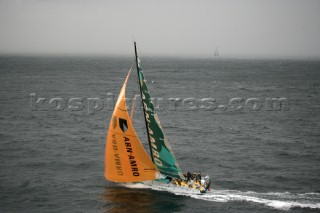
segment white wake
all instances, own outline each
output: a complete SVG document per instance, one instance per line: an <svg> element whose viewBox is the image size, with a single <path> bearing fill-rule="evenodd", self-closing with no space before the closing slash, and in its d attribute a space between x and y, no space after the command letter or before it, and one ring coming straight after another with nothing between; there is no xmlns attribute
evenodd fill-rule
<svg viewBox="0 0 320 213"><path fill-rule="evenodd" d="M263 204L277 209L288 210L294 207L320 209L320 193L310 193L296 194L288 192L281 193L279 192L275 192L261 193L249 191L245 192L233 190L212 190L203 195L192 195L190 196L197 199L201 199L209 201L221 202L236 201L240 201L253 202Z"/></svg>
<svg viewBox="0 0 320 213"><path fill-rule="evenodd" d="M216 202L230 202L235 201L250 202L259 203L271 207L278 209L284 210L288 210L295 207L303 208L320 209L320 193L305 193L297 194L299 193L281 192L268 192L264 193L249 191L245 192L234 190L215 190L213 189L203 194L193 193L189 191L181 190L177 188L172 187L164 188L160 188L157 186L150 186L142 184L127 184L123 186L134 188L147 188L155 190L166 191L173 193L177 195L182 195L191 197L197 199Z"/></svg>

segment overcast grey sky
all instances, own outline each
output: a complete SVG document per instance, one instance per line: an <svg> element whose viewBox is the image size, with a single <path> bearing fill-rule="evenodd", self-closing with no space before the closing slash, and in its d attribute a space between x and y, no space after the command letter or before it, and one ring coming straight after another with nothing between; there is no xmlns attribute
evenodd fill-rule
<svg viewBox="0 0 320 213"><path fill-rule="evenodd" d="M192 56L211 56L217 46L221 55L228 56L236 55L241 56L267 56L320 57L320 0L183 0L158 1L148 0L17 0L0 0L0 53L44 53L57 54L61 53L72 54L124 54L129 55L133 52L132 41L132 34L138 43L140 52L144 55L154 54L159 55Z"/></svg>

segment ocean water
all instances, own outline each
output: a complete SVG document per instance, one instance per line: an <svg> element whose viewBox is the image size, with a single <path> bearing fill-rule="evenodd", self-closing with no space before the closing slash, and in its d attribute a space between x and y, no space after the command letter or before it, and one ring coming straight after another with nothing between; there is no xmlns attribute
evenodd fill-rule
<svg viewBox="0 0 320 213"><path fill-rule="evenodd" d="M124 187L107 181L103 178L105 138L114 103L129 69L133 62L133 57L52 57L0 56L1 91L0 102L0 212L289 212L320 212L320 60L262 59L231 59L224 58L210 59L140 57L150 92L155 99L162 125L182 169L211 175L212 191L202 195L194 195L161 191L140 187ZM136 73L133 69L127 93L129 107L134 96L138 94ZM138 101L134 114L137 132L145 143L141 111ZM273 97L280 101L281 105L270 102ZM81 105L74 104L81 99Z"/></svg>

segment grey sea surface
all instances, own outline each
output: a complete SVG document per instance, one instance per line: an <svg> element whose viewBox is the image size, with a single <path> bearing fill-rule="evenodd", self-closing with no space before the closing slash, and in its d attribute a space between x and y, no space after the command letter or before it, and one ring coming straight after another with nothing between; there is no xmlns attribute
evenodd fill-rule
<svg viewBox="0 0 320 213"><path fill-rule="evenodd" d="M262 59L239 59L217 58L207 59L140 57L150 92L159 105L158 114L162 125L181 168L185 171L201 172L212 177L212 190L202 195L181 194L142 188L127 188L104 179L104 156L106 135L114 103L129 69L135 57L70 57L0 56L1 91L0 102L0 212L273 212L320 212L320 60ZM136 129L147 149L141 108L137 106L134 115ZM127 90L128 106L131 106L133 95L138 94L136 69L131 74ZM269 98L284 98L281 107L270 108ZM81 109L72 100L82 100ZM212 98L210 102L202 102L204 98Z"/></svg>

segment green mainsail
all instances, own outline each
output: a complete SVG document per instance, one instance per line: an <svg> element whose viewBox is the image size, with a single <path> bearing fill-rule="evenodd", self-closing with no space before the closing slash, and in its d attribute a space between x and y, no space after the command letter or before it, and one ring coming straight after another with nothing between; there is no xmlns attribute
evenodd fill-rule
<svg viewBox="0 0 320 213"><path fill-rule="evenodd" d="M163 131L158 117L151 99L140 63L140 61L136 55L137 66L141 91L142 99L147 127L148 138L151 151L152 159L156 166L159 171L163 174L171 177L178 178L183 178L181 170L174 156L173 152Z"/></svg>

